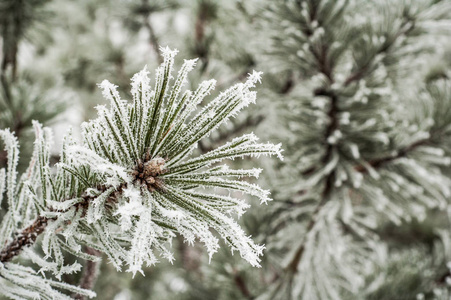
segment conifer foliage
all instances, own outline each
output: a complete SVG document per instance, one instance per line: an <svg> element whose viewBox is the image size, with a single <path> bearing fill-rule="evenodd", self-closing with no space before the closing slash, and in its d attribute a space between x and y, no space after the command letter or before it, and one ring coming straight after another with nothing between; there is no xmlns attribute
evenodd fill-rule
<svg viewBox="0 0 451 300"><path fill-rule="evenodd" d="M448 143L440 115L449 111L449 81L441 79L427 87L418 70L432 49L424 41L429 34L440 40L449 21L451 7L449 1L349 1L308 0L304 1L283 1L269 5L268 16L274 30L272 34L272 55L284 69L295 71L305 80L294 90L281 116L290 130L287 141L287 150L292 177L297 179L288 189L279 192L286 200L280 204L280 213L272 223L278 231L271 245L278 251L279 275L265 295L266 299L350 299L356 296L364 298L377 288L378 282L366 282L368 276L383 267L387 246L377 233L380 225L390 221L398 225L413 219L423 220L430 209L445 209L450 195L450 181L443 168L448 168L450 161L445 155Z"/></svg>
<svg viewBox="0 0 451 300"><path fill-rule="evenodd" d="M194 67L197 60L186 60L174 80L172 73L176 51L162 47L163 63L156 69L153 89L146 68L134 76L131 83L132 103L121 99L116 86L105 80L99 85L110 105L97 107L98 118L82 124L82 142L77 142L69 131L64 139L59 162L52 168L49 163L52 132L38 123L34 123L36 138L34 152L27 171L19 177L16 170L19 154L19 147L16 137L7 129L0 132L8 153L8 167L0 171L0 190L6 197L8 210L1 221L0 245L5 245L0 252L0 293L12 299L70 299L68 292L93 297L94 292L60 282L61 275L80 271L81 265L77 262L70 264L64 261L64 253L68 252L79 258L96 261L98 257L83 251L83 245L103 252L118 271L123 268L132 273L141 272L142 264L153 265L161 258L173 260L170 245L171 239L178 233L191 245L198 238L205 246L210 257L219 249L217 234L234 251L253 266L258 266L264 246L255 244L233 219L235 215L240 216L249 206L235 191L254 196L264 203L270 200L269 192L256 185L239 179L243 177L258 177L261 169L230 169L223 161L248 156L275 155L282 159L280 145L259 142L254 134L246 134L206 153L195 156L198 142L256 100L255 84L260 81L261 73L253 71L245 82L234 85L198 109L198 105L215 87L215 80L203 81L195 91L183 90L188 74ZM35 267L25 266L14 258L20 256L30 260Z"/></svg>

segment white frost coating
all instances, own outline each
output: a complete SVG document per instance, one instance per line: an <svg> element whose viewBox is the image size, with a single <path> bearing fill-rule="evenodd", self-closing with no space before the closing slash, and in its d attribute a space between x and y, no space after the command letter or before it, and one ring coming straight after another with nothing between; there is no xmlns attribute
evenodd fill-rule
<svg viewBox="0 0 451 300"><path fill-rule="evenodd" d="M117 92L117 88L118 86L111 83L107 80L103 80L98 86L102 89L102 94L105 99L112 101L113 97L115 97L119 98L119 93Z"/></svg>
<svg viewBox="0 0 451 300"><path fill-rule="evenodd" d="M179 51L177 49L171 50L168 46L164 47L160 46L160 50L164 59L171 59L175 57Z"/></svg>
<svg viewBox="0 0 451 300"><path fill-rule="evenodd" d="M19 145L16 137L7 129L5 130L0 130L0 136L3 140L5 145L5 150L7 153L8 162L6 174L6 188L7 192L6 194L9 206L12 207L16 191L17 171L17 167L19 159ZM3 169L2 177L4 178L4 171ZM15 210L13 210L14 216L15 214ZM15 216L17 218L19 217Z"/></svg>
<svg viewBox="0 0 451 300"><path fill-rule="evenodd" d="M84 147L76 145L68 147L67 154L77 165L89 164L92 170L97 172L103 175L109 175L112 179L116 178L119 180L116 182L130 182L131 178L125 168L119 165L104 159L97 154L93 151Z"/></svg>
<svg viewBox="0 0 451 300"><path fill-rule="evenodd" d="M251 73L247 74L249 75L249 83L250 81L253 85L249 87L254 87L257 82L260 83L261 83L261 78L263 74L263 72L260 72L253 70L252 75Z"/></svg>
<svg viewBox="0 0 451 300"><path fill-rule="evenodd" d="M349 146L351 150L352 155L355 159L359 159L360 158L360 154L358 146L355 144L350 144Z"/></svg>
<svg viewBox="0 0 451 300"><path fill-rule="evenodd" d="M156 70L153 90L146 67L131 78L132 104L120 99L117 87L105 79L99 86L110 105L97 105L97 118L81 124L83 143L77 143L69 136L64 140L61 160L51 173L50 158L51 131L34 122L37 139L32 161L23 182L17 179L18 144L16 139L7 129L0 132L7 146L9 163L7 170L0 170L0 193L6 185L6 197L17 210L5 214L0 231L0 241L4 244L12 235L17 225L26 226L33 223L37 216L47 217L41 244L43 258L30 247L23 255L39 266L41 273L51 272L56 277L79 270L80 264L68 265L65 261L65 251L84 259L100 260L99 258L81 251L83 245L102 251L118 271L124 266L134 275L141 271L144 264L150 266L162 259L174 261L170 248L172 239L179 233L189 245L199 241L204 245L210 259L220 246L219 237L234 251L253 266L258 266L264 246L255 244L234 219L243 215L250 206L246 201L248 195L256 197L263 203L271 200L268 191L253 183L240 180L249 177L259 178L262 168L234 169L226 165L216 167L216 163L245 157L276 156L282 159L281 144L257 143L258 139L253 133L241 136L205 154L195 156L198 142L239 113L243 108L256 101L255 85L261 82L262 73L253 71L245 82L234 85L199 109L198 105L207 98L216 86L216 80L203 81L194 91L184 91L189 72L194 68L197 60L186 60L173 80L174 58L178 51L167 48L161 48L164 61ZM68 299L54 288L94 297L94 293L61 283L48 280L28 269L21 269L11 264L0 265L0 280L15 289L4 289L3 293L9 296L14 292L19 299L51 298ZM33 293L19 288L25 285L32 286ZM237 195L231 196L231 191L238 191Z"/></svg>
<svg viewBox="0 0 451 300"><path fill-rule="evenodd" d="M127 198L132 202L141 201L141 194L140 190L136 188L132 185L128 185L123 191L123 196Z"/></svg>
<svg viewBox="0 0 451 300"><path fill-rule="evenodd" d="M105 203L112 192L113 192L114 188L110 188L96 197L91 200L90 201L86 216L86 221L90 224L91 224L99 220L104 217L104 211Z"/></svg>
<svg viewBox="0 0 451 300"><path fill-rule="evenodd" d="M4 168L3 167L0 171L0 211L1 209L1 204L3 199L3 195L6 188L6 172Z"/></svg>
<svg viewBox="0 0 451 300"><path fill-rule="evenodd" d="M134 75L133 76L131 80L131 92L133 95L137 95L141 90L141 89L146 90L149 88L150 84L150 80L148 74L150 73L147 69L147 64L142 70Z"/></svg>

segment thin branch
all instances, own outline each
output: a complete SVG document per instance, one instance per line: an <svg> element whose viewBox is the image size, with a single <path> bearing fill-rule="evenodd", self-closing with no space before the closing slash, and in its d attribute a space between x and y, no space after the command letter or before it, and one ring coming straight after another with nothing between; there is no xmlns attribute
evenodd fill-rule
<svg viewBox="0 0 451 300"><path fill-rule="evenodd" d="M287 79L284 84L279 91L280 94L285 95L289 94L293 89L295 85L295 81L293 72L290 72Z"/></svg>
<svg viewBox="0 0 451 300"><path fill-rule="evenodd" d="M200 269L200 264L201 250L195 245L190 246L184 240L182 236L177 236L179 243L179 250L181 254L181 259L184 270L188 271L191 274L195 274L201 278L202 276Z"/></svg>
<svg viewBox="0 0 451 300"><path fill-rule="evenodd" d="M286 270L295 273L297 270L299 263L303 256L308 234L314 227L317 221L318 216L321 210L327 202L333 189L333 183L335 176L335 172L333 171L326 176L324 188L320 200L312 214L304 235L303 241L295 253L293 258L286 267ZM315 91L316 95L328 96L331 100L330 107L328 114L330 121L329 125L326 128L324 136L325 142L327 144L326 148L326 152L321 161L323 165L327 164L331 157L336 146L327 142L328 137L339 127L338 114L338 96L333 92L322 89Z"/></svg>
<svg viewBox="0 0 451 300"><path fill-rule="evenodd" d="M158 61L160 64L163 63L163 59L161 55L159 55L159 40L157 36L151 23L151 18L150 20L151 12L149 11L145 11L147 12L143 14L143 21L144 25L149 32L149 42L155 52L157 56ZM143 5L147 5L148 1L147 0L143 0Z"/></svg>
<svg viewBox="0 0 451 300"><path fill-rule="evenodd" d="M151 24L150 16L151 15L147 16L146 15L144 23L149 32L149 39L150 43L154 50L157 56L158 60L159 64L163 63L163 59L161 55L159 55L159 41L157 36L156 35L152 25Z"/></svg>
<svg viewBox="0 0 451 300"><path fill-rule="evenodd" d="M419 147L424 145L430 142L431 138L427 138L418 141L414 143L399 150L396 154L389 156L375 159L368 162L369 165L375 169L380 167L397 159L405 157L411 152L415 150ZM368 172L367 168L363 165L358 165L353 168L358 172L364 173Z"/></svg>
<svg viewBox="0 0 451 300"><path fill-rule="evenodd" d="M350 85L351 83L360 81L364 76L366 76L368 71L370 71L370 67L371 63L376 56L383 53L388 52L390 49L400 37L409 33L415 28L415 23L406 21L401 25L401 29L397 32L390 43L385 44L377 51L374 54L364 65L346 78L343 86L346 87Z"/></svg>
<svg viewBox="0 0 451 300"><path fill-rule="evenodd" d="M238 288L242 294L246 299L252 299L254 298L250 292L248 288L245 280L241 274L240 273L240 272L234 269L233 272L233 279L235 284Z"/></svg>
<svg viewBox="0 0 451 300"><path fill-rule="evenodd" d="M80 287L84 289L91 290L92 290L97 280L99 274L100 262L101 261L90 261L88 260L84 269L83 274L80 280ZM101 256L102 252L90 247L86 247L85 253L96 256ZM88 298L87 297L79 294L73 295L74 299L84 300Z"/></svg>
<svg viewBox="0 0 451 300"><path fill-rule="evenodd" d="M34 244L37 238L45 229L48 223L49 219L45 217L39 216L34 222L15 237L13 241L6 245L0 253L0 262L3 263L8 262L16 256L20 254L23 249L28 246Z"/></svg>
<svg viewBox="0 0 451 300"><path fill-rule="evenodd" d="M201 70L200 69L201 74L205 73L209 64L209 57L210 51L209 47L208 40L205 35L205 30L209 20L209 15L208 6L204 5L200 3L198 10L194 31L195 33L194 39L195 43L195 52L196 56L198 56L202 63Z"/></svg>
<svg viewBox="0 0 451 300"><path fill-rule="evenodd" d="M323 191L321 195L321 199L313 211L301 244L296 251L293 258L286 267L285 270L290 272L295 273L303 256L308 234L314 227L317 221L318 216L321 210L327 202L333 189L333 183L335 176L335 171L332 171L326 176ZM339 111L338 102L339 101L338 96L335 92L323 87L314 90L314 96L324 96L330 98L330 107L327 114L330 121L324 132L324 143L326 146L326 151L321 161L321 164L325 165L330 159L336 147L336 145L329 143L328 139L339 126L339 122L338 115ZM318 71L324 75L328 80L330 84L334 83L333 65L328 56L328 45L323 44L319 53L312 50L312 52L316 59L318 64ZM311 9L311 20L316 19L317 9ZM309 173L315 171L315 168L310 168L312 169L305 171Z"/></svg>
<svg viewBox="0 0 451 300"><path fill-rule="evenodd" d="M1 65L1 75L5 76L10 65L11 67L11 81L15 81L17 74L17 57L18 53L19 43L18 37L20 37L20 20L16 14L14 14L12 23L8 23L8 20L6 20L1 24L2 28L3 44L3 55ZM12 39L11 36L10 31L14 31ZM8 27L13 27L12 29Z"/></svg>
<svg viewBox="0 0 451 300"><path fill-rule="evenodd" d="M317 205L311 216L310 220L308 224L301 244L296 251L293 258L287 265L285 268L285 270L296 274L299 263L304 255L305 245L307 241L307 237L309 233L314 227L318 220L318 216L324 206L327 202L329 198L333 188L333 181L335 176L335 172L331 172L326 178L324 189L321 196L321 201Z"/></svg>
<svg viewBox="0 0 451 300"><path fill-rule="evenodd" d="M10 243L4 247L0 253L0 262L4 263L9 261L20 254L24 248L31 245L35 243L38 236L43 233L48 224L49 218L41 216L38 216L34 222L19 233L15 235L14 239ZM77 209L83 209L84 211L82 215L84 215L89 205L89 202L94 198L84 193L81 197L85 200L74 205ZM116 200L116 196L120 193L125 186L121 185L114 194L109 197L108 202L112 202ZM107 189L105 186L98 186L97 189L103 191Z"/></svg>

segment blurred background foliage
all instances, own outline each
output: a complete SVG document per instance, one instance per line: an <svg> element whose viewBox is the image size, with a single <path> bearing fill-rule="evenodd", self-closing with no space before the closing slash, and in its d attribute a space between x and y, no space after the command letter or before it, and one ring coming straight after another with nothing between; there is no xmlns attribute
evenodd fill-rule
<svg viewBox="0 0 451 300"><path fill-rule="evenodd" d="M451 187L449 175L451 104L451 9L448 0L357 1L295 0L262 1L176 0L0 0L1 71L0 128L12 128L20 138L22 161L27 162L31 147L31 120L35 119L55 129L55 162L60 138L70 125L75 126L95 115L94 106L103 101L96 84L106 78L123 89L119 92L129 100L129 78L146 64L151 71L161 62L157 47L167 45L180 51L179 57L199 59L197 68L190 76L191 87L211 77L218 80L217 93L231 84L244 80L253 69L265 72L263 84L258 87L258 102L199 145L199 151L205 152L239 134L254 131L264 140L283 143L286 159L285 163L265 161L262 183L271 188L274 201L265 207L254 203L241 223L257 242L268 245L261 269L252 268L223 248L210 262L201 247L190 247L179 238L174 248L176 260L173 265L163 262L146 270L146 276L117 273L105 258L95 289L100 299L449 299L451 248L449 195L438 190ZM424 180L416 171L395 162L407 158L425 169ZM308 277L324 279L324 283L297 284ZM344 251L338 258L328 258L328 251ZM80 277L66 275L65 282L76 283ZM385 200L393 203L384 207L374 208ZM0 153L0 163L5 165L5 153ZM333 271L320 264L335 264ZM346 283L347 278L361 283ZM323 216L325 226L318 227Z"/></svg>

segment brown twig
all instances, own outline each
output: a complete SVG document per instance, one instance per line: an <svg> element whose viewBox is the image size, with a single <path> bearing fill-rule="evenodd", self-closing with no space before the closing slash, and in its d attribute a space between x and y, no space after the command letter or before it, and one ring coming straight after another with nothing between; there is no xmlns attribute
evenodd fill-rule
<svg viewBox="0 0 451 300"><path fill-rule="evenodd" d="M201 70L201 74L205 73L209 64L209 57L210 51L208 42L208 38L206 36L205 32L209 22L210 14L209 16L208 4L200 2L197 13L194 31L195 33L194 39L195 45L195 53L199 58L202 63Z"/></svg>
<svg viewBox="0 0 451 300"><path fill-rule="evenodd" d="M146 10L143 14L143 21L144 25L149 32L149 42L155 53L160 64L163 63L163 59L161 55L159 55L159 40L157 36L151 23L151 19L150 18L151 14L150 10ZM142 2L144 6L148 5L148 0L143 0Z"/></svg>
<svg viewBox="0 0 451 300"><path fill-rule="evenodd" d="M0 255L0 262L4 263L9 261L20 254L22 250L26 247L31 245L35 243L38 236L43 233L49 221L55 219L50 219L42 216L38 216L34 222L29 226L24 229L19 233L15 235L14 239L1 250ZM85 200L76 204L75 203L75 208L84 210L82 215L83 217L89 205L89 203L93 197L86 194L80 196ZM111 202L115 201L116 195L120 193L124 187L122 184L117 190L108 200ZM98 186L97 189L103 191L107 189L105 186Z"/></svg>
<svg viewBox="0 0 451 300"><path fill-rule="evenodd" d="M97 280L99 273L100 261L91 261L87 260L82 276L80 280L80 287L88 290L92 290ZM101 257L102 252L90 247L86 247L85 253L91 255ZM78 294L72 296L75 299L84 300L88 297Z"/></svg>
<svg viewBox="0 0 451 300"><path fill-rule="evenodd" d="M7 70L10 65L11 67L11 75L10 77L13 82L16 78L17 72L17 57L19 45L19 40L16 38L20 36L20 20L18 14L13 14L13 26L10 25L6 19L0 24L2 28L2 36L4 37L3 44L3 54L1 66L2 76L5 76ZM10 33L13 32L13 35Z"/></svg>
<svg viewBox="0 0 451 300"><path fill-rule="evenodd" d="M327 202L331 194L333 187L333 181L335 176L335 172L331 172L326 178L324 188L321 197L321 201L317 205L311 216L311 217L306 229L306 233L304 235L302 243L296 251L292 260L288 264L285 268L285 270L294 273L296 272L300 261L304 253L305 248L305 244L307 240L308 233L313 229L317 221L318 216L321 210Z"/></svg>
<svg viewBox="0 0 451 300"><path fill-rule="evenodd" d="M279 93L285 95L290 93L293 89L295 85L295 81L293 72L290 72L287 79L284 84L279 91Z"/></svg>
<svg viewBox="0 0 451 300"><path fill-rule="evenodd" d="M158 61L160 64L163 63L163 59L161 55L159 55L159 41L154 30L152 25L151 24L150 15L146 17L145 18L145 27L148 29L149 33L149 37L150 43L154 50L157 56Z"/></svg>
<svg viewBox="0 0 451 300"><path fill-rule="evenodd" d="M418 141L397 151L397 153L393 155L380 158L374 159L368 162L368 165L374 168L378 168L397 159L407 156L409 153L413 151L419 147L424 145L430 142L430 138L426 138ZM358 165L353 168L358 172L364 173L368 172L367 168L363 165Z"/></svg>
<svg viewBox="0 0 451 300"><path fill-rule="evenodd" d="M198 276L200 279L204 275L200 271L201 262L200 259L202 253L201 249L197 247L197 245L192 246L188 245L189 244L184 241L182 236L177 236L179 243L179 250L181 254L181 259L184 270L185 270L191 274Z"/></svg>
<svg viewBox="0 0 451 300"><path fill-rule="evenodd" d="M240 272L234 269L233 272L233 279L235 284L238 288L242 294L246 299L252 299L254 298L250 292L248 288L245 280L241 274L240 273Z"/></svg>
<svg viewBox="0 0 451 300"><path fill-rule="evenodd" d="M45 229L48 223L49 219L45 217L39 216L31 225L26 228L14 238L14 240L4 247L0 253L0 262L3 263L8 262L21 253L24 248L31 245L35 242L37 238Z"/></svg>

